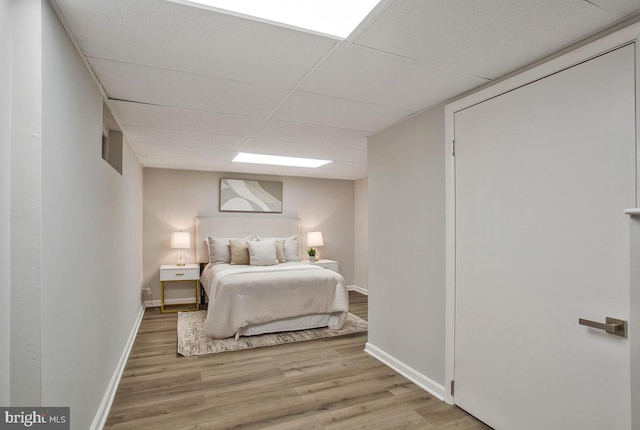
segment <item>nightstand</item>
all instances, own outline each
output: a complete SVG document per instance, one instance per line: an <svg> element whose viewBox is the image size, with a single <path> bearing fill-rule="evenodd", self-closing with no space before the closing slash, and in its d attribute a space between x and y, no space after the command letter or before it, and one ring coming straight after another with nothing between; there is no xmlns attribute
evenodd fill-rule
<svg viewBox="0 0 640 430"><path fill-rule="evenodd" d="M192 311L199 310L199 264L186 264L185 266L169 265L162 265L160 269L161 293L161 312L163 313L167 312ZM169 309L165 309L165 283L169 283L180 282L195 282L195 303L190 303L178 304L178 306L190 305L191 307L174 308L173 306Z"/></svg>
<svg viewBox="0 0 640 430"><path fill-rule="evenodd" d="M305 260L302 262L306 263L311 264L325 268L333 271L338 272L338 262L333 260L325 259L317 259L319 260L315 260L312 264L309 260Z"/></svg>

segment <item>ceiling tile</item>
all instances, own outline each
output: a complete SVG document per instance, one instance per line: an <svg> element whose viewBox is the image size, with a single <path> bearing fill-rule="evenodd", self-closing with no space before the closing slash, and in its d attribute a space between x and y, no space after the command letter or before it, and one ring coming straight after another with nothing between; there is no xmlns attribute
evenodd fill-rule
<svg viewBox="0 0 640 430"><path fill-rule="evenodd" d="M361 164L344 162L335 162L326 166L330 166L327 171L331 172L335 175L340 175L344 177L348 176L350 180L351 179L358 179L363 178L367 176L367 167L366 163ZM341 176L333 176L338 178Z"/></svg>
<svg viewBox="0 0 640 430"><path fill-rule="evenodd" d="M235 136L227 136L215 134L197 133L132 126L126 126L125 131L127 137L131 142L142 143L150 143L162 145L170 145L184 147L206 149L212 149L236 151L246 142L247 138Z"/></svg>
<svg viewBox="0 0 640 430"><path fill-rule="evenodd" d="M367 48L350 45L341 45L298 89L303 91L351 99L416 111L435 104L478 86L485 84L487 80L450 71L416 61Z"/></svg>
<svg viewBox="0 0 640 430"><path fill-rule="evenodd" d="M151 128L198 132L203 133L214 133L232 136L250 136L263 120L255 117L233 115L211 112L135 103L113 100L109 100L109 105L123 126L130 125Z"/></svg>
<svg viewBox="0 0 640 430"><path fill-rule="evenodd" d="M284 88L292 88L335 43L333 39L238 17L161 0L56 0L86 56L95 57L214 76Z"/></svg>
<svg viewBox="0 0 640 430"><path fill-rule="evenodd" d="M584 38L618 20L616 16L583 0L547 0L525 1L501 0L396 0L355 42L359 44L394 53L467 74L487 78L497 78Z"/></svg>
<svg viewBox="0 0 640 430"><path fill-rule="evenodd" d="M274 120L267 120L259 129L253 137L257 138L271 140L288 141L318 145L323 145L348 148L358 150L366 150L367 141L365 133L357 131L326 127L290 122Z"/></svg>
<svg viewBox="0 0 640 430"><path fill-rule="evenodd" d="M135 142L131 142L136 154L140 155L153 154L153 155L168 156L180 158L189 158L189 157L205 159L210 159L224 161L230 161L235 157L236 153L235 151L229 151L214 149L207 149L186 147L182 146L166 145L161 145L149 143L143 143L133 141Z"/></svg>
<svg viewBox="0 0 640 430"><path fill-rule="evenodd" d="M381 129L411 114L412 111L321 95L301 92L294 92L275 112L271 118L316 125L371 132Z"/></svg>
<svg viewBox="0 0 640 430"><path fill-rule="evenodd" d="M638 13L640 9L640 1L636 0L588 0L592 3L601 7L611 13L616 15L617 17L622 18Z"/></svg>
<svg viewBox="0 0 640 430"><path fill-rule="evenodd" d="M152 167L343 179L358 179L366 176L366 137L414 113L528 64L599 31L640 10L640 0L391 0L354 33L354 44L312 34L162 0L50 0L59 8L72 34L109 97L108 104L144 166ZM335 160L318 170L234 163L230 161L241 150Z"/></svg>
<svg viewBox="0 0 640 430"><path fill-rule="evenodd" d="M90 64L104 88L109 98L159 105L259 117L267 116L289 92L285 90L192 74L177 72L125 63L89 58Z"/></svg>
<svg viewBox="0 0 640 430"><path fill-rule="evenodd" d="M166 155L147 154L138 155L140 161L144 167L149 167L173 169L193 170L216 171L222 171L230 162L205 159L198 157L178 157Z"/></svg>

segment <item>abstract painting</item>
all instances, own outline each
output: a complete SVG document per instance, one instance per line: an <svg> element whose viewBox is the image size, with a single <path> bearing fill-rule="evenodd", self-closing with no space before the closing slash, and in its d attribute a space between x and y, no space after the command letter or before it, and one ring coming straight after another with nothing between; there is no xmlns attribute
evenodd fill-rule
<svg viewBox="0 0 640 430"><path fill-rule="evenodd" d="M274 213L282 213L282 191L283 187L282 182L259 181L230 179L221 179L220 186L220 212L251 212Z"/></svg>

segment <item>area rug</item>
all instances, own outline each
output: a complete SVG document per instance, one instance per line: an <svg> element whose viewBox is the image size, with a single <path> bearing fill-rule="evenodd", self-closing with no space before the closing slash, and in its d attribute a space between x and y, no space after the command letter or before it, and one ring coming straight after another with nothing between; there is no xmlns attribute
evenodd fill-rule
<svg viewBox="0 0 640 430"><path fill-rule="evenodd" d="M232 337L225 339L213 339L203 334L202 329L206 316L206 311L195 311L193 312L179 312L177 329L178 333L178 354L185 356L190 356L232 351L304 341L339 336L367 331L367 321L349 313L344 326L338 330L334 330L327 328L322 328L289 332L285 332L243 337L237 340Z"/></svg>

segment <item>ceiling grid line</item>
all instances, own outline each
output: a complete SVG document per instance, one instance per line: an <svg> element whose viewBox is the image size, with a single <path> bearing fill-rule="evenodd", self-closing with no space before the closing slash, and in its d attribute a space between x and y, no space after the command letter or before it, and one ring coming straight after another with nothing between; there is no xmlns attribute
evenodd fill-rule
<svg viewBox="0 0 640 430"><path fill-rule="evenodd" d="M289 91L287 95L282 99L262 121L258 126L248 138L238 151L239 153L255 135L260 129L274 114L291 96L297 89L305 80L309 76L328 58L333 54L340 44L337 41L320 59Z"/></svg>

